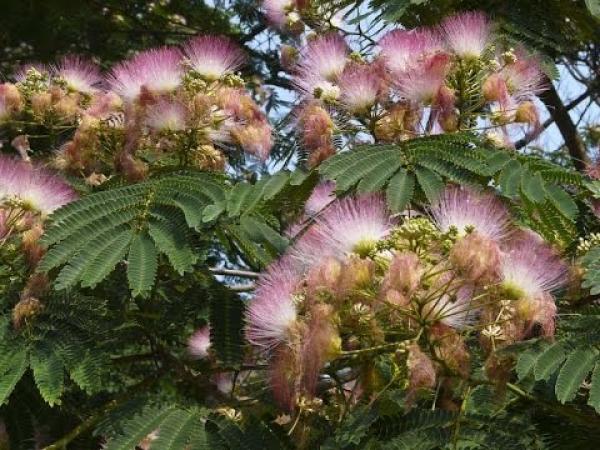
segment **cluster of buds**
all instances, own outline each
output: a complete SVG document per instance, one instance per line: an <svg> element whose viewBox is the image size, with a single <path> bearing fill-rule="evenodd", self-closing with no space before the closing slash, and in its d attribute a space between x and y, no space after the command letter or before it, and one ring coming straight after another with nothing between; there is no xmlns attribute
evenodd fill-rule
<svg viewBox="0 0 600 450"><path fill-rule="evenodd" d="M398 373L398 387L407 387L408 398L415 398L420 390L435 388L438 378L465 378L470 376L470 354L474 347L491 355L497 347L540 335L553 336L556 307L552 292L568 283L567 267L556 251L534 233L517 227L499 198L489 192L449 186L422 216L399 219L390 215L382 198L376 194L333 200L319 186L296 232L296 242L279 261L271 265L260 277L255 294L247 310L247 339L268 364L273 395L283 410L291 411L298 407L299 399L310 399L323 393L318 391L318 380L324 370L351 368L363 394L374 393L377 377L373 375L373 355L388 354Z"/></svg>
<svg viewBox="0 0 600 450"><path fill-rule="evenodd" d="M55 155L55 164L60 169L87 176L113 172L115 168L132 179L143 178L149 169L156 166L175 165L196 167L209 170L222 170L226 162L224 151L237 147L263 160L267 158L272 146L272 131L263 112L245 89L243 79L235 72L245 63L245 55L233 42L224 37L199 36L178 47L164 47L148 50L116 65L106 76L91 62L78 57L66 57L53 67L26 66L16 75L15 82L0 85L0 121L17 125L25 121L38 123L53 129L74 129L73 137L63 144Z"/></svg>
<svg viewBox="0 0 600 450"><path fill-rule="evenodd" d="M55 65L48 67L38 64L26 64L14 75L14 82L6 82L0 86L0 123L9 123L14 122L17 127L23 123L32 122L46 126L55 130L64 130L76 126L83 112L89 107L93 97L98 93L102 80L99 69L92 63L77 56L66 56Z"/></svg>
<svg viewBox="0 0 600 450"><path fill-rule="evenodd" d="M310 155L309 165L314 165L335 152L335 135L342 142L359 135L373 142L397 142L425 134L472 130L478 127L488 130L502 146L509 146L521 129L530 135L540 130L535 96L543 90L545 77L536 58L521 50L499 48L493 25L482 12L466 12L448 18L436 27L423 27L411 30L392 30L378 41L378 51L374 54L361 54L354 52L343 35L335 31L308 37L298 50L286 46L282 47L282 65L288 69L301 99L297 114L299 138ZM272 2L264 2L268 13Z"/></svg>

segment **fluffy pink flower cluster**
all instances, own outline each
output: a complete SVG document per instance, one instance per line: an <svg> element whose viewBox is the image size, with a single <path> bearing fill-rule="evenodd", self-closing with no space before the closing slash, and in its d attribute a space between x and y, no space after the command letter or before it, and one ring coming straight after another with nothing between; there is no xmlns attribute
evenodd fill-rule
<svg viewBox="0 0 600 450"><path fill-rule="evenodd" d="M493 25L482 12L466 12L448 18L436 27L426 27L410 30L401 29L390 31L378 41L379 53L374 55L362 55L352 52L344 37L336 32L329 32L310 39L298 50L286 46L282 47L282 63L292 74L293 82L301 96L301 105L296 113L299 136L310 156L309 165L315 165L335 152L334 135L343 136L349 130L354 135L359 132L369 135L372 141L395 142L426 134L471 129L483 125L485 129L497 127L500 131L493 134L494 140L504 146L510 146L511 130L524 127L529 134L539 131L539 117L533 98L544 89L544 76L537 60L523 50L499 49Z"/></svg>
<svg viewBox="0 0 600 450"><path fill-rule="evenodd" d="M419 389L433 387L437 376L454 377L467 376L470 370L470 346L479 345L486 351L540 334L553 336L556 307L552 292L567 284L567 266L553 249L534 233L515 227L503 203L493 194L449 185L424 216L397 220L391 217L382 198L376 194L332 200L332 184L318 186L295 232L295 243L285 255L261 274L255 294L247 310L246 338L270 365L270 381L275 398L284 409L290 410L316 395L318 376L328 362L332 367L356 366L355 374L369 373L373 352L390 351L407 369L409 390L413 396ZM362 393L371 393L373 380L366 376L359 378Z"/></svg>
<svg viewBox="0 0 600 450"><path fill-rule="evenodd" d="M6 211L7 208L18 208L22 210L46 216L58 208L72 201L77 197L75 193L67 183L44 169L35 167L26 162L0 155L0 209Z"/></svg>
<svg viewBox="0 0 600 450"><path fill-rule="evenodd" d="M118 64L104 76L92 62L70 55L51 67L27 65L15 76L15 83L0 84L0 122L27 117L44 124L76 127L74 135L57 153L56 162L59 168L87 174L106 172L113 164L132 179L143 177L151 164L169 164L173 160L207 169L222 169L226 161L224 152L236 146L263 160L267 158L272 146L272 131L264 114L245 89L243 80L235 72L245 63L245 55L238 46L227 38L215 36L199 36L178 47L162 47L142 52Z"/></svg>
<svg viewBox="0 0 600 450"><path fill-rule="evenodd" d="M77 195L69 185L59 177L40 167L36 167L27 162L0 155L0 249L7 241L15 239L18 246L16 251L24 253L31 268L36 266L44 252L38 241L43 231L43 224L47 216L60 207L76 199ZM31 282L37 285L46 283L40 283L39 278L34 276Z"/></svg>

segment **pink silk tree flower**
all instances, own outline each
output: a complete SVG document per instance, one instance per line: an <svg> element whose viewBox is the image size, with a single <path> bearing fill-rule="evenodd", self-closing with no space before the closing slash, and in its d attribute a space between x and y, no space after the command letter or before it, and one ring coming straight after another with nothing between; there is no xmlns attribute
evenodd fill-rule
<svg viewBox="0 0 600 450"><path fill-rule="evenodd" d="M399 74L392 79L399 95L406 100L417 103L422 103L426 105L430 105L435 101L439 91L443 86L450 67L450 59L449 55L442 53L438 53L430 57L424 59L405 72Z"/></svg>
<svg viewBox="0 0 600 450"><path fill-rule="evenodd" d="M340 103L344 108L353 113L359 113L367 111L376 103L379 95L382 81L377 70L366 64L349 64L344 70L340 76L338 82L340 93L339 99Z"/></svg>
<svg viewBox="0 0 600 450"><path fill-rule="evenodd" d="M230 39L220 36L199 36L189 41L184 45L183 50L185 56L192 69L206 79L211 81L219 79L225 75L232 73L243 65L246 59L245 55L239 47Z"/></svg>
<svg viewBox="0 0 600 450"><path fill-rule="evenodd" d="M442 43L439 35L436 31L426 28L411 30L394 30L388 33L380 40L379 45L381 49L381 54L386 66L392 73L402 73L417 63L424 57L438 52L443 49Z"/></svg>
<svg viewBox="0 0 600 450"><path fill-rule="evenodd" d="M347 63L348 47L343 37L335 33L331 33L312 39L300 53L299 61L295 69L296 73L294 80L294 84L302 91L310 96L314 94L316 89L324 91L326 95L333 96L337 88L335 84L336 81L343 71Z"/></svg>
<svg viewBox="0 0 600 450"><path fill-rule="evenodd" d="M474 289L470 285L453 283L453 278L455 275L451 272L444 272L434 281L430 289L431 293L440 294L427 297L427 301L420 306L420 313L423 319L430 323L437 322L458 330L461 330L473 324L477 318L479 313L478 307L472 301L474 294ZM452 294L443 292L442 286L447 286L450 282L450 288L448 289Z"/></svg>
<svg viewBox="0 0 600 450"><path fill-rule="evenodd" d="M373 249L376 242L388 235L393 224L383 198L378 195L364 195L344 198L333 203L316 218L315 222L299 240L291 252L292 257L303 265L310 266L328 255L343 259L352 253L363 254Z"/></svg>
<svg viewBox="0 0 600 450"><path fill-rule="evenodd" d="M234 126L230 131L235 140L242 148L246 152L255 156L264 162L267 159L273 146L272 129L266 120L257 120Z"/></svg>
<svg viewBox="0 0 600 450"><path fill-rule="evenodd" d="M190 355L197 359L203 359L207 357L209 353L210 344L210 327L207 325L198 330L192 334L188 340L188 351Z"/></svg>
<svg viewBox="0 0 600 450"><path fill-rule="evenodd" d="M150 106L149 106L145 122L150 129L158 131L181 131L186 129L188 115L188 111L185 105L175 100L169 100L161 98L158 102Z"/></svg>
<svg viewBox="0 0 600 450"><path fill-rule="evenodd" d="M119 64L113 68L106 80L112 90L129 102L136 100L141 93L142 87L155 94L171 92L180 85L182 72L181 63L182 56L177 49L166 47L161 47L140 53L132 58Z"/></svg>
<svg viewBox="0 0 600 450"><path fill-rule="evenodd" d="M286 235L291 238L295 237L309 225L310 219L316 216L331 203L336 199L335 192L335 183L330 181L325 181L316 186L310 196L307 200L304 207L304 214L286 230Z"/></svg>
<svg viewBox="0 0 600 450"><path fill-rule="evenodd" d="M568 271L566 265L555 251L538 236L533 233L524 232L511 241L511 245L505 250L501 267L502 286L510 297L516 300L515 306L518 316L532 324L537 323L541 325L543 333L548 336L553 336L556 311L557 309L551 292L564 286L568 280Z"/></svg>
<svg viewBox="0 0 600 450"><path fill-rule="evenodd" d="M31 209L45 216L62 206L76 199L77 195L69 185L60 178L41 168L35 168L28 164L5 156L0 156L0 203L13 202L18 202L23 209Z"/></svg>
<svg viewBox="0 0 600 450"><path fill-rule="evenodd" d="M297 272L289 259L284 258L270 266L261 276L258 281L254 296L246 311L246 337L250 343L267 351L271 351L288 340L297 321L297 301L296 296L300 281Z"/></svg>
<svg viewBox="0 0 600 450"><path fill-rule="evenodd" d="M280 29L284 29L288 22L288 13L291 12L295 5L294 0L264 0L262 3L262 7L265 15L269 23Z"/></svg>
<svg viewBox="0 0 600 450"><path fill-rule="evenodd" d="M538 59L532 56L527 55L522 49L516 52L514 62L505 65L498 74L504 79L508 93L516 102L519 102L532 99L547 88L546 82L546 78L540 66Z"/></svg>
<svg viewBox="0 0 600 450"><path fill-rule="evenodd" d="M501 267L502 282L505 288L512 292L517 296L531 298L550 292L563 286L567 281L568 270L566 266L554 249L547 244L538 236L534 233L521 232L512 238L504 252Z"/></svg>
<svg viewBox="0 0 600 450"><path fill-rule="evenodd" d="M336 199L335 192L335 182L329 181L325 181L318 184L313 190L305 204L304 209L305 213L309 216L315 216L330 204Z"/></svg>
<svg viewBox="0 0 600 450"><path fill-rule="evenodd" d="M492 31L492 25L484 13L480 12L465 12L446 18L441 25L445 41L451 51L463 58L479 58L483 53L489 44Z"/></svg>
<svg viewBox="0 0 600 450"><path fill-rule="evenodd" d="M448 232L452 226L458 231L459 235L464 235L470 227L479 234L495 241L500 241L506 237L510 230L510 221L508 212L499 199L492 194L483 192L477 192L469 188L450 186L443 191L438 199L430 208L430 213L434 222L440 231Z"/></svg>
<svg viewBox="0 0 600 450"><path fill-rule="evenodd" d="M90 61L88 61L78 56L71 55L62 58L58 64L52 68L52 73L54 77L63 81L68 89L86 94L92 94L98 91L99 86L102 82L102 78L98 67Z"/></svg>

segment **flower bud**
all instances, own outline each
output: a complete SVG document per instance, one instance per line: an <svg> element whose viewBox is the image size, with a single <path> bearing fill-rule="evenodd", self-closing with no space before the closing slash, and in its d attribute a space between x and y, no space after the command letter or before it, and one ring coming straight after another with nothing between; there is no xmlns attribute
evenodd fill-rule
<svg viewBox="0 0 600 450"><path fill-rule="evenodd" d="M485 80L482 87L483 95L486 100L490 102L494 102L503 101L508 95L508 91L505 80L498 74L492 74Z"/></svg>
<svg viewBox="0 0 600 450"><path fill-rule="evenodd" d="M335 147L331 143L317 148L313 150L311 150L308 161L308 165L310 168L314 168L327 159L331 156L335 155L336 153Z"/></svg>
<svg viewBox="0 0 600 450"><path fill-rule="evenodd" d="M458 240L452 248L449 255L450 262L457 267L459 273L474 283L481 283L486 284L498 279L501 260L501 253L498 244L492 240L483 236L475 231Z"/></svg>
<svg viewBox="0 0 600 450"><path fill-rule="evenodd" d="M119 165L120 169L127 178L129 180L133 181L137 181L141 180L145 178L148 172L148 166L144 162L140 160L135 158L128 154L122 154L119 158Z"/></svg>
<svg viewBox="0 0 600 450"><path fill-rule="evenodd" d="M373 281L374 263L371 259L364 259L353 257L352 256L344 267L341 278L339 287L341 292L347 292L368 286Z"/></svg>
<svg viewBox="0 0 600 450"><path fill-rule="evenodd" d="M44 247L39 244L39 240L44 231L42 225L38 223L36 224L30 229L24 232L22 236L22 247L26 255L28 262L31 267L35 267L44 254L45 252Z"/></svg>
<svg viewBox="0 0 600 450"><path fill-rule="evenodd" d="M455 105L456 101L456 97L453 89L443 85L437 92L435 100L435 107L439 112L438 122L444 131L449 132L456 131L458 127L458 111Z"/></svg>
<svg viewBox="0 0 600 450"><path fill-rule="evenodd" d="M416 343L412 343L408 348L407 369L408 369L409 377L408 397L413 400L419 389L431 389L435 387L436 381L436 372L432 361L419 347Z"/></svg>
<svg viewBox="0 0 600 450"><path fill-rule="evenodd" d="M24 161L29 162L30 158L28 154L31 150L29 141L27 135L20 135L11 140L11 144L19 153L21 157Z"/></svg>
<svg viewBox="0 0 600 450"><path fill-rule="evenodd" d="M384 294L384 298L385 302L389 304L394 306L403 308L409 306L410 302L409 298L405 296L405 295L394 289L388 289Z"/></svg>
<svg viewBox="0 0 600 450"><path fill-rule="evenodd" d="M52 106L52 95L48 92L43 92L32 95L31 100L32 109L33 113L36 117L44 117L50 110Z"/></svg>
<svg viewBox="0 0 600 450"><path fill-rule="evenodd" d="M194 166L202 170L221 172L225 169L227 159L225 155L211 144L206 144L198 147L192 154Z"/></svg>
<svg viewBox="0 0 600 450"><path fill-rule="evenodd" d="M395 254L391 262L387 273L384 279L383 284L384 288L389 289L394 289L406 296L410 297L418 287L420 283L422 274L422 268L418 256L412 252L403 252Z"/></svg>
<svg viewBox="0 0 600 450"><path fill-rule="evenodd" d="M302 110L299 117L300 124L303 143L307 149L315 151L323 148L331 144L332 137L334 128L334 124L332 119L328 112L320 105L313 103Z"/></svg>
<svg viewBox="0 0 600 450"><path fill-rule="evenodd" d="M380 140L388 142L403 140L414 133L420 119L420 115L418 111L402 104L398 104L390 108L389 112L376 123L375 130L375 136Z"/></svg>
<svg viewBox="0 0 600 450"><path fill-rule="evenodd" d="M268 123L261 121L256 121L256 122L243 125L239 125L233 128L231 132L233 137L237 142L246 152L254 155L262 160L266 160L273 145L272 136L272 131Z"/></svg>
<svg viewBox="0 0 600 450"><path fill-rule="evenodd" d="M193 101L193 105L194 111L196 115L201 117L206 116L210 113L211 105L212 107L212 102L211 97L203 93L199 93L194 96Z"/></svg>
<svg viewBox="0 0 600 450"><path fill-rule="evenodd" d="M66 120L71 121L75 119L79 111L78 98L74 95L68 95L63 97L54 105L54 109L57 114L62 118Z"/></svg>
<svg viewBox="0 0 600 450"><path fill-rule="evenodd" d="M21 95L18 89L14 84L10 83L4 83L0 85L0 105L2 105L7 114L15 113L21 111L23 106L23 100Z"/></svg>
<svg viewBox="0 0 600 450"><path fill-rule="evenodd" d="M27 297L20 300L14 307L12 313L12 319L13 325L15 329L20 329L24 322L25 322L39 314L43 309L43 304L37 298L33 297Z"/></svg>
<svg viewBox="0 0 600 450"><path fill-rule="evenodd" d="M537 109L533 102L529 101L525 101L520 104L517 108L515 115L515 122L521 123L525 123L531 125L535 125L539 123L539 117Z"/></svg>
<svg viewBox="0 0 600 450"><path fill-rule="evenodd" d="M444 362L447 367L456 374L464 378L468 376L470 369L470 356L462 336L450 327L441 323L438 323L430 328L430 338L435 348L435 352L438 359Z"/></svg>
<svg viewBox="0 0 600 450"><path fill-rule="evenodd" d="M334 293L338 291L340 278L342 274L343 267L339 260L333 257L327 257L318 265L310 270L307 279L307 288L310 293L314 293L325 292Z"/></svg>

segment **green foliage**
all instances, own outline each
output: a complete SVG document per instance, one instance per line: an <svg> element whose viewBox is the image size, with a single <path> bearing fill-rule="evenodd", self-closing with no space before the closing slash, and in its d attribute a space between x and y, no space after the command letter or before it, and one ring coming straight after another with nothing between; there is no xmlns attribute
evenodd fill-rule
<svg viewBox="0 0 600 450"><path fill-rule="evenodd" d="M15 349L12 351L2 348L2 359L0 362L1 373L0 382L0 402L2 403L6 402L18 382L24 374L28 364L28 352L24 349Z"/></svg>
<svg viewBox="0 0 600 450"><path fill-rule="evenodd" d="M46 272L64 265L58 274L56 281L56 289L67 289L79 283L83 287L94 287L114 270L118 263L128 254L128 277L131 289L137 294L145 294L151 287L154 279L157 252L166 254L172 266L181 274L191 269L197 258L194 254L188 228L199 229L202 225L201 211L208 205L225 201L222 184L208 174L169 176L131 186L114 189L90 195L59 210L52 215L51 222L43 239L43 243L50 247L39 266L37 271Z"/></svg>
<svg viewBox="0 0 600 450"><path fill-rule="evenodd" d="M473 135L465 133L417 138L398 145L363 146L351 151L337 155L329 159L320 167L320 171L325 177L336 181L336 189L340 192L344 192L356 186L359 192L371 192L380 190L387 184L388 203L392 211L399 212L413 199L430 201L435 199L444 185L443 179L470 185L475 185L494 173L492 164L487 164L488 159L497 164L497 154L486 147Z"/></svg>
<svg viewBox="0 0 600 450"><path fill-rule="evenodd" d="M239 423L228 418L212 415L209 419L207 426L213 440L213 446L217 443L225 449L230 450L284 450L289 447L286 443L287 439L281 437L267 424L253 417Z"/></svg>
<svg viewBox="0 0 600 450"><path fill-rule="evenodd" d="M218 359L226 366L234 367L241 364L243 357L243 350L244 340L243 336L244 316L245 307L239 296L224 288L217 285L211 293L210 303L210 323L212 324L210 332L211 344L215 351Z"/></svg>
<svg viewBox="0 0 600 450"><path fill-rule="evenodd" d="M198 410L188 411L182 410L174 406L167 407L150 407L138 415L125 421L122 425L122 432L109 441L106 447L107 450L130 450L134 448L153 432L157 431L160 441L155 444L156 448L167 449L183 448L191 443L193 434L203 433L201 427L190 427L185 425L196 422L201 423L202 417ZM173 447L173 443L182 443L181 447ZM194 449L201 449L207 447L197 446ZM195 444L199 438L194 437Z"/></svg>
<svg viewBox="0 0 600 450"><path fill-rule="evenodd" d="M158 263L158 255L154 244L148 233L142 232L135 236L129 252L127 273L129 285L134 296L145 296L150 292L150 288L154 285Z"/></svg>
<svg viewBox="0 0 600 450"><path fill-rule="evenodd" d="M583 278L582 287L590 290L590 295L596 295L600 294L600 247L594 247L584 254L580 259L581 264L585 271Z"/></svg>
<svg viewBox="0 0 600 450"><path fill-rule="evenodd" d="M600 323L600 316L594 307L589 312L584 310L580 313L569 316L561 321L561 333L554 343L539 341L529 345L524 351L519 354L515 367L518 378L522 381L531 378L538 382L542 381L554 386L554 393L558 401L563 404L575 400L577 396L588 399L586 403L600 412L600 405L598 394L600 387L596 385L600 377L596 370L600 362L600 333L597 328Z"/></svg>
<svg viewBox="0 0 600 450"><path fill-rule="evenodd" d="M56 404L60 404L60 400L64 387L64 370L61 358L54 349L46 344L40 343L37 349L30 356L30 366L33 372L34 379L40 393L44 400L52 407Z"/></svg>

